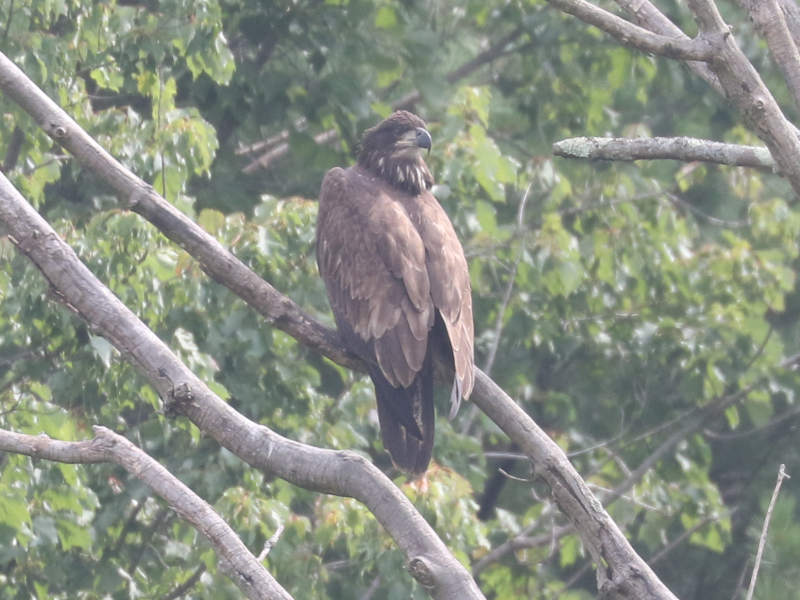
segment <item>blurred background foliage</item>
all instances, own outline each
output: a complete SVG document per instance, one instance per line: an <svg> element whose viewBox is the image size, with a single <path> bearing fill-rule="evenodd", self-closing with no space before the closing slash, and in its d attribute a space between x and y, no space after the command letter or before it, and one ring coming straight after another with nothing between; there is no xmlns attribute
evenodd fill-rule
<svg viewBox="0 0 800 600"><path fill-rule="evenodd" d="M619 164L552 159L550 145L575 135L687 135L741 143L757 143L722 100L677 63L633 52L538 0L443 1L329 0L155 0L149 1L1 0L0 48L107 149L278 288L328 324L332 322L313 258L315 199L324 170L353 162L359 134L401 104L427 118L435 143L429 162L437 178L437 195L456 226L469 258L474 293L477 361L560 443L599 495L623 485L609 510L642 555L680 598L731 599L751 567L755 544L779 462L798 472L796 355L800 300L795 273L800 215L787 185L775 175L752 170L668 161ZM425 594L403 570L403 557L364 507L349 499L321 496L249 470L185 421L165 418L159 398L104 339L51 299L43 277L3 239L0 246L0 428L70 440L86 439L96 423L126 434L216 507L256 554L280 525L286 529L267 559L269 570L298 598L423 598ZM0 98L3 170L100 278L202 377L243 414L301 442L363 452L385 469L370 382L321 358L269 326L75 163L6 98ZM141 484L116 467L64 465L0 454L0 598L239 597L204 540ZM403 487L459 559L474 566L488 598L591 598L596 588L588 557L532 477L531 467L493 424L468 403L452 423L440 418L428 488ZM784 484L757 589L759 598L795 598L800 583L797 500L800 477ZM744 16L725 1L721 5L741 42L782 100L787 97ZM694 26L682 3L666 0L657 4L691 33Z"/></svg>

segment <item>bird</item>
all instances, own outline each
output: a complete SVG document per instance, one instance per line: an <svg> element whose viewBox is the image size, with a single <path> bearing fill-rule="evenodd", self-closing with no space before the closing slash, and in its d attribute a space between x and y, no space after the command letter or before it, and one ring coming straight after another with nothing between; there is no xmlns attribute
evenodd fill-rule
<svg viewBox="0 0 800 600"><path fill-rule="evenodd" d="M467 400L474 386L474 329L470 278L466 258L450 219L431 192L434 180L422 154L431 150L432 138L422 118L400 109L363 133L355 165L348 168L334 167L325 174L320 189L316 234L316 253L318 265L341 340L347 349L363 360L374 386L382 441L395 466L416 478L425 473L430 462L434 439L434 372L437 361L454 373L450 396L450 418L454 418L462 398Z"/></svg>

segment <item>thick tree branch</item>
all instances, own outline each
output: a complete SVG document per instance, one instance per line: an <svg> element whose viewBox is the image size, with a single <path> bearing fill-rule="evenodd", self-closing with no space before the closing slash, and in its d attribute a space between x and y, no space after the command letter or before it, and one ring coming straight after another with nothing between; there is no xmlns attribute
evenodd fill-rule
<svg viewBox="0 0 800 600"><path fill-rule="evenodd" d="M777 0L739 0L739 4L746 10L760 35L765 39L774 63L781 71L794 100L795 108L800 108L800 55L788 27L787 22Z"/></svg>
<svg viewBox="0 0 800 600"><path fill-rule="evenodd" d="M548 0L551 5L588 23L611 35L623 44L646 52L677 59L696 61L708 61L711 57L711 47L701 36L693 40L683 35L663 35L649 31L598 7L585 0Z"/></svg>
<svg viewBox="0 0 800 600"><path fill-rule="evenodd" d="M553 144L553 153L558 156L569 158L592 159L623 161L666 159L685 161L700 161L726 165L774 169L776 165L768 150L762 147L730 144L687 137L666 138L662 137L646 138L577 137L558 141Z"/></svg>
<svg viewBox="0 0 800 600"><path fill-rule="evenodd" d="M795 45L800 49L800 7L798 7L796 0L779 0L782 13Z"/></svg>
<svg viewBox="0 0 800 600"><path fill-rule="evenodd" d="M262 600L288 600L292 598L249 551L228 524L203 500L159 463L125 438L104 427L95 426L95 437L92 441L70 442L55 440L43 435L34 436L0 430L0 450L58 462L90 464L106 462L117 464L143 482L168 503L171 508L207 538L220 558L224 571L248 598Z"/></svg>
<svg viewBox="0 0 800 600"><path fill-rule="evenodd" d="M138 366L164 398L170 399L172 406L248 463L308 489L357 498L366 505L406 553L411 571L436 598L461 599L482 597L469 573L456 561L400 490L369 462L353 453L319 449L284 438L267 428L253 424L213 394L130 311L92 276L70 249L21 198L0 209L0 219L7 222L19 248L30 257L69 304ZM253 274L214 240L111 157L9 61L0 54L0 88L11 96L86 167L109 184L139 212L196 258L210 274L299 341L348 366L360 364L338 344L338 336L306 316L288 297L284 297ZM557 504L576 527L599 568L597 573L600 590L610 598L675 598L636 553L558 447L514 401L478 369L472 398L535 463L538 472L549 484ZM276 296L264 305L254 288L262 284ZM305 327L285 327L300 320ZM239 280L246 276L247 286Z"/></svg>

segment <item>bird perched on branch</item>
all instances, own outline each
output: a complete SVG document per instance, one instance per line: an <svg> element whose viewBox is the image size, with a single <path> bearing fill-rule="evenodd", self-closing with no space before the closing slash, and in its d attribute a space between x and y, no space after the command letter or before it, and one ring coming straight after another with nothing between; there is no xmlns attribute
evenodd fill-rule
<svg viewBox="0 0 800 600"><path fill-rule="evenodd" d="M467 398L473 389L473 328L470 280L465 255L448 217L430 191L434 180L422 156L423 150L430 151L432 140L423 120L408 111L398 111L364 133L356 165L346 169L332 168L322 182L317 225L317 260L341 337L348 348L365 362L375 387L383 444L398 467L416 476L425 472L430 460L434 436L433 382L435 362L441 361L453 370L450 417L457 411L461 398Z"/></svg>

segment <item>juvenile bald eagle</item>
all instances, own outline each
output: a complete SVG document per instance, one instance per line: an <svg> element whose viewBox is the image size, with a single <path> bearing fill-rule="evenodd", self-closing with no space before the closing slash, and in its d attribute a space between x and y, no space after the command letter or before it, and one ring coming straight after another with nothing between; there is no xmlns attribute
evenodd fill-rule
<svg viewBox="0 0 800 600"><path fill-rule="evenodd" d="M406 111L399 111L364 133L356 166L346 169L334 168L327 172L321 187L317 228L317 260L340 334L347 347L365 361L374 384L383 443L397 466L415 475L424 473L430 461L434 436L433 378L435 360L444 361L453 368L454 378L451 396L451 418L455 413L462 397L467 399L473 387L473 328L470 280L465 255L449 219L430 191L434 180L422 156L422 149L430 150L431 138L422 119Z"/></svg>

